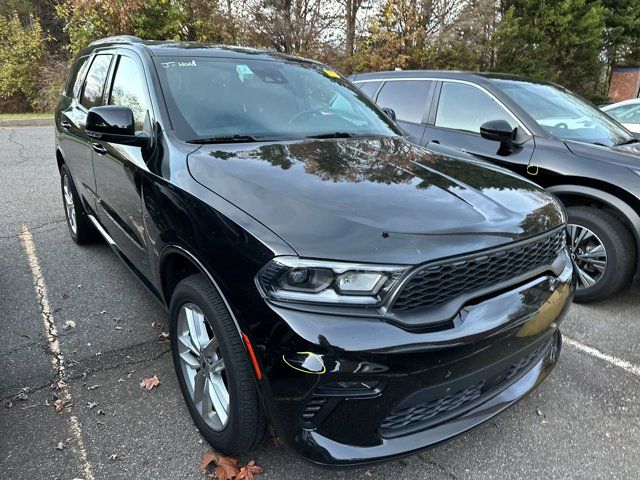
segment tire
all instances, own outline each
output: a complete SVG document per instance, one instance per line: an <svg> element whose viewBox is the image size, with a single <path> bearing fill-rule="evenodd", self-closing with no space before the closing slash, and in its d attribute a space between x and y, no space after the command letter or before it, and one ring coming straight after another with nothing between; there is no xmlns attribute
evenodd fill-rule
<svg viewBox="0 0 640 480"><path fill-rule="evenodd" d="M60 169L61 181L61 188L63 204L67 226L71 237L76 244L85 244L94 242L98 236L95 228L87 216L86 211L79 197L71 176L67 167L63 164Z"/></svg>
<svg viewBox="0 0 640 480"><path fill-rule="evenodd" d="M635 243L630 233L620 221L606 211L594 207L576 206L567 208L569 229L569 245L576 273L577 285L574 301L578 303L587 303L599 301L608 298L629 284L633 277L636 267L636 250ZM574 231L580 232L580 229L587 229L596 236L591 238L591 252L595 251L593 245L600 242L607 257L599 257L599 261L604 260L606 265L603 273L580 260L580 252L586 253L585 249L574 248L571 237L572 225L578 227ZM597 281L589 287L588 277L586 283L582 275L585 273ZM583 244L589 246L588 240ZM590 275L593 272L596 276ZM579 233L575 236L580 237Z"/></svg>
<svg viewBox="0 0 640 480"><path fill-rule="evenodd" d="M252 366L249 362L242 339L221 296L211 283L201 273L187 277L179 282L172 295L169 312L171 349L178 382L190 414L198 429L207 442L218 452L228 455L237 455L254 449L263 438L266 426L266 419L259 399ZM224 416L208 412L204 417L202 413L205 400L197 401L195 390L198 383L198 372L209 381L204 384L220 393L220 379L228 392L226 424L222 425ZM186 366L198 357L193 353L196 349L186 345L194 336L200 344L207 344L213 338L217 339L216 351L207 351L207 360L196 360L200 366L190 367ZM205 324L206 341L202 341L202 332L191 335L187 312L190 308L194 324ZM211 373L221 358L225 369L218 374L223 378L217 378L218 373ZM219 402L224 403L224 395L216 395ZM215 404L209 395L206 400L211 406Z"/></svg>

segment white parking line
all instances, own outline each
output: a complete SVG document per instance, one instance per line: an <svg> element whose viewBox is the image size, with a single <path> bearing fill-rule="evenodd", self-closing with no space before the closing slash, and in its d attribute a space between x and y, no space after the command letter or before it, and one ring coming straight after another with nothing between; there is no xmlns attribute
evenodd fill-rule
<svg viewBox="0 0 640 480"><path fill-rule="evenodd" d="M44 324L47 341L52 355L51 360L56 376L56 382L62 395L61 400L66 404L71 404L71 395L64 376L64 357L61 351L57 336L57 331L48 299L47 291L36 254L32 234L25 225L19 235L23 249L27 256L33 279L35 291L38 298L42 318ZM73 449L77 456L85 480L94 480L94 478L83 441L80 423L75 415L69 415L69 431L75 442Z"/></svg>
<svg viewBox="0 0 640 480"><path fill-rule="evenodd" d="M563 334L563 344L571 346L601 360L603 360L636 376L640 377L640 366L635 365L627 361L607 354L595 348L586 345Z"/></svg>

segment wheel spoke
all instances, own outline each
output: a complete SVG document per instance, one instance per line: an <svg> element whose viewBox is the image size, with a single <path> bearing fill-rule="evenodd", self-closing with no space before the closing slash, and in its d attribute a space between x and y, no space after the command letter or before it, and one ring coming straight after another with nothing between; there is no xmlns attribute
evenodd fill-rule
<svg viewBox="0 0 640 480"><path fill-rule="evenodd" d="M583 269L578 267L576 270L580 281L582 283L583 287L588 287L593 286L596 282L593 277L586 273Z"/></svg>
<svg viewBox="0 0 640 480"><path fill-rule="evenodd" d="M213 355L218 348L219 344L215 336L212 339L202 347L202 350L203 354L208 355L208 356Z"/></svg>
<svg viewBox="0 0 640 480"><path fill-rule="evenodd" d="M197 351L201 351L201 345L200 341L201 337L200 330L200 323L196 312L189 308L186 308L185 311L187 323L188 325L189 335L194 347Z"/></svg>
<svg viewBox="0 0 640 480"><path fill-rule="evenodd" d="M198 360L190 350L186 352L180 353L180 357L188 367L194 369L199 368L200 364Z"/></svg>
<svg viewBox="0 0 640 480"><path fill-rule="evenodd" d="M178 334L178 341L191 352L194 356L199 357L200 353L195 347L192 342L188 333L183 333L185 334Z"/></svg>
<svg viewBox="0 0 640 480"><path fill-rule="evenodd" d="M220 373L225 369L224 360L221 358L212 363L211 366L211 372L215 374L219 374Z"/></svg>
<svg viewBox="0 0 640 480"><path fill-rule="evenodd" d="M219 387L213 383L210 378L208 382L208 392L213 408L218 416L221 424L224 425L226 424L228 417L228 413L226 409L229 402L223 400L220 395L221 393Z"/></svg>

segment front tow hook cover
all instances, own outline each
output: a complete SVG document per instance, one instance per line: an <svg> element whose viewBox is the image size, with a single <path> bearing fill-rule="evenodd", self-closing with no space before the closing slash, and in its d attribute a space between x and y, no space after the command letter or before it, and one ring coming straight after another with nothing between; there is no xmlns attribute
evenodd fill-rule
<svg viewBox="0 0 640 480"><path fill-rule="evenodd" d="M289 366L295 370L305 373L319 375L326 373L326 368L321 356L312 352L295 352L297 353L287 356L283 356L283 361Z"/></svg>

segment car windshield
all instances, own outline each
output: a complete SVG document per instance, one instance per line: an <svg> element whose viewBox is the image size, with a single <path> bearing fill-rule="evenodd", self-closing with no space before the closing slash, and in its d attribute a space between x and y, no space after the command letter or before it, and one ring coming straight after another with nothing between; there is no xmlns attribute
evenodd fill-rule
<svg viewBox="0 0 640 480"><path fill-rule="evenodd" d="M544 130L558 138L565 140L570 140L607 146L618 145L635 140L632 134L619 124L598 109L576 95L552 85L530 83L521 81L501 80L496 80L502 91L512 99L536 121Z"/></svg>
<svg viewBox="0 0 640 480"><path fill-rule="evenodd" d="M157 67L173 125L179 137L188 141L200 142L235 141L241 142L265 139L318 137L323 138L362 136L394 136L400 134L390 121L360 92L329 68L305 62L280 60L258 60L243 58L161 57L156 59Z"/></svg>

